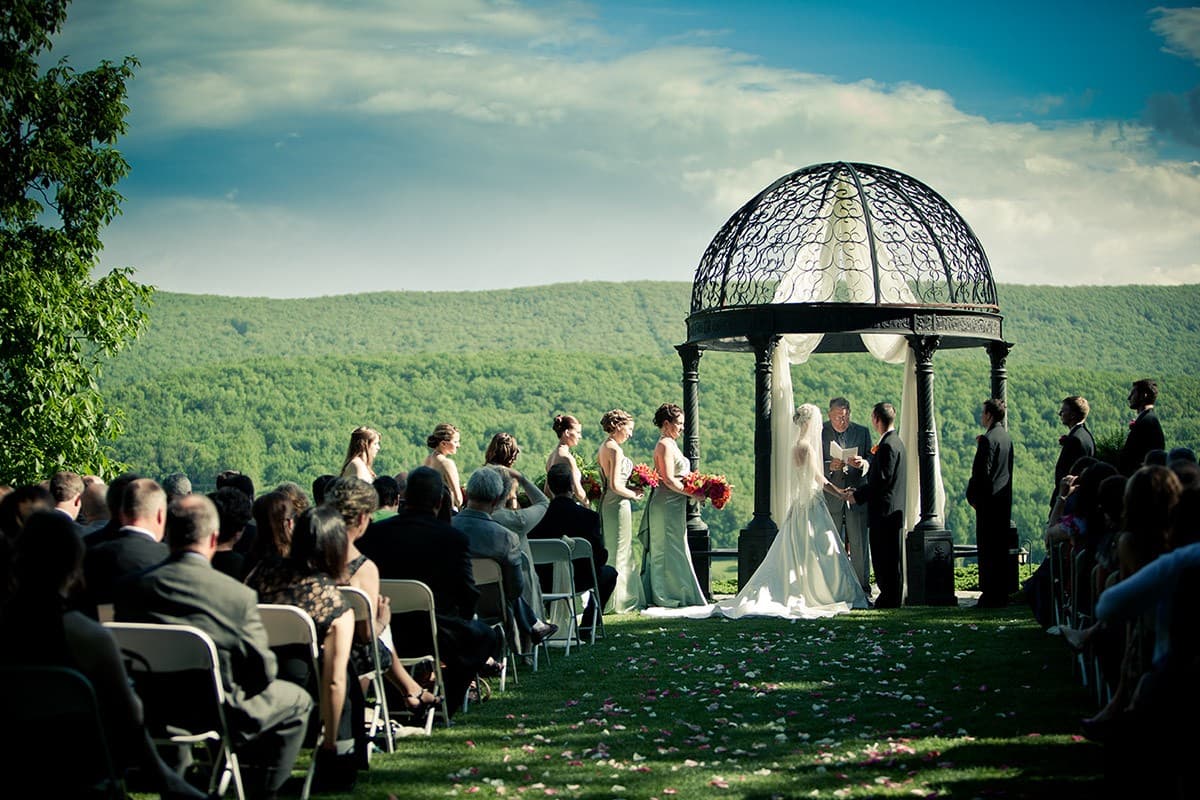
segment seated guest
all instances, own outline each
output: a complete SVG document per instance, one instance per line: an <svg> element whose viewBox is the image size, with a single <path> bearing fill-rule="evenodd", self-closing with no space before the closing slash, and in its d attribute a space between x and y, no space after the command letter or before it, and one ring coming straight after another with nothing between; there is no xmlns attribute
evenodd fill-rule
<svg viewBox="0 0 1200 800"><path fill-rule="evenodd" d="M245 569L248 574L259 563L266 560L276 560L286 557L289 553L294 526L297 516L293 504L287 495L281 492L275 491L263 495L253 502L252 514L259 532L254 546L245 558Z"/></svg>
<svg viewBox="0 0 1200 800"><path fill-rule="evenodd" d="M593 574L587 564L576 561L574 565L574 581L577 592L595 589L590 596L583 618L585 625L594 619L598 591L601 610L615 587L618 575L614 567L607 564L608 553L604 546L599 513L577 503L572 488L574 479L570 465L559 461L547 471L547 488L553 496L544 517L529 533L530 539L566 538L584 538L591 544L595 574L600 587L592 586ZM538 570L543 590L550 591L551 565L539 565Z"/></svg>
<svg viewBox="0 0 1200 800"><path fill-rule="evenodd" d="M467 504L454 518L451 524L466 535L471 556L494 559L499 563L503 575L505 595L518 629L534 646L554 634L558 626L539 620L537 612L524 600L523 556L517 534L495 521L492 515L504 503L508 493L503 474L496 468L484 467L473 472L467 484Z"/></svg>
<svg viewBox="0 0 1200 800"><path fill-rule="evenodd" d="M224 487L207 495L217 508L220 524L217 552L213 555L212 564L213 568L239 581L245 577L245 556L234 549L252 515L252 503L244 493L231 487Z"/></svg>
<svg viewBox="0 0 1200 800"><path fill-rule="evenodd" d="M373 521L380 521L396 514L400 504L400 487L394 477L384 475L376 478L372 484L377 494L378 506L377 510L373 516Z"/></svg>
<svg viewBox="0 0 1200 800"><path fill-rule="evenodd" d="M543 518L549 505L549 499L539 487L512 466L520 451L515 441L509 434L501 433L494 437L488 451L489 464L500 473L505 482L506 495L504 503L492 513L492 519L517 534L521 555L521 567L524 586L523 599L531 609L541 609L543 605L540 583L533 568L533 560L528 541L528 534ZM524 508L517 500L518 489L524 491L530 504Z"/></svg>
<svg viewBox="0 0 1200 800"><path fill-rule="evenodd" d="M312 481L312 496L314 505L323 505L325 498L326 487L335 480L337 476L326 474L319 476Z"/></svg>
<svg viewBox="0 0 1200 800"><path fill-rule="evenodd" d="M167 496L167 500L168 504L178 498L192 493L192 485L187 475L183 473L178 472L165 476L161 484Z"/></svg>
<svg viewBox="0 0 1200 800"><path fill-rule="evenodd" d="M438 516L449 501L440 473L428 467L419 467L409 474L405 494L404 510L390 518L370 526L367 532L357 543L359 550L376 565L380 578L418 580L429 586L435 601L439 653L445 665L443 672L450 713L460 708L468 687L476 673L494 674L498 667L489 667L491 656L498 651L498 636L490 627L474 618L479 594L474 582L467 537ZM392 636L396 644L405 643L417 651L429 651L429 627L425 616L395 614L392 618Z"/></svg>
<svg viewBox="0 0 1200 800"><path fill-rule="evenodd" d="M258 598L253 591L210 567L219 535L219 517L212 502L200 494L179 499L167 510L166 537L172 554L167 560L122 584L116 602L116 618L123 621L193 625L211 636L218 651L227 707L226 719L232 730L249 796L277 793L291 772L301 746L312 700L300 686L276 679L276 658L270 650L265 630L257 608Z"/></svg>
<svg viewBox="0 0 1200 800"><path fill-rule="evenodd" d="M240 490L253 501L256 493L254 483L250 477L236 470L224 470L216 475L215 484L217 489L231 487ZM243 535L235 546L236 551L246 555L250 554L254 548L258 533L255 521L251 520L243 531Z"/></svg>
<svg viewBox="0 0 1200 800"><path fill-rule="evenodd" d="M345 564L345 572L340 583L365 591L375 618L375 629L381 633L391 624L390 600L380 594L380 578L377 566L357 549L356 543L366 531L376 506L378 496L374 486L357 478L345 477L336 480L327 487L326 504L339 512L345 525L348 543ZM409 674L399 660L394 658L387 644L381 640L378 645L382 667L386 676L402 693L407 709L417 714L438 703L433 694L423 689ZM359 676L374 670L365 622L359 626L351 653L351 663Z"/></svg>
<svg viewBox="0 0 1200 800"><path fill-rule="evenodd" d="M67 598L81 580L85 549L72 521L62 514L40 510L27 519L24 533L16 543L15 562L18 585L13 596L6 601L0 621L0 639L21 645L6 647L0 655L2 663L32 666L63 666L80 671L94 687L106 740L115 766L120 772L138 766L164 798L202 798L206 795L189 785L163 762L143 726L143 707L131 684L115 641L99 623L67 607ZM70 769L61 770L60 752L39 740L22 754L35 762L21 761L22 767L30 771L50 769L37 777L46 793L67 789L79 764L72 762ZM22 736L37 736L35 731L11 731ZM49 763L40 765L39 752L47 756ZM17 754L6 748L5 755L13 758ZM74 787L82 796L87 786ZM85 772L80 779L95 778Z"/></svg>
<svg viewBox="0 0 1200 800"><path fill-rule="evenodd" d="M53 496L48 490L39 485L19 486L0 499L0 533L14 541L21 533L26 519L35 512L41 510L52 510L55 506Z"/></svg>
<svg viewBox="0 0 1200 800"><path fill-rule="evenodd" d="M83 535L86 536L102 528L111 518L106 503L106 496L108 487L100 478L93 476L84 476L83 481L85 486L81 499L80 520Z"/></svg>
<svg viewBox="0 0 1200 800"><path fill-rule="evenodd" d="M288 481L280 484L274 491L284 494L290 500L294 512L297 517L312 506L308 496L303 490L301 486L294 482Z"/></svg>
<svg viewBox="0 0 1200 800"><path fill-rule="evenodd" d="M155 480L140 478L129 483L122 494L120 517L123 522L115 537L90 549L85 557L84 570L87 603L98 605L113 602L116 581L162 562L169 554L169 549L163 542L167 506L165 493Z"/></svg>
<svg viewBox="0 0 1200 800"><path fill-rule="evenodd" d="M104 542L116 538L123 524L121 517L121 508L125 490L133 481L138 480L141 476L135 473L123 473L116 478L108 485L105 498L108 520L106 524L88 533L84 540L86 546L90 549Z"/></svg>
<svg viewBox="0 0 1200 800"><path fill-rule="evenodd" d="M1171 464L1180 461L1188 462L1192 464L1197 464L1197 458L1194 450L1188 447L1180 446L1171 449L1168 454L1168 463Z"/></svg>
<svg viewBox="0 0 1200 800"><path fill-rule="evenodd" d="M55 502L55 509L75 523L80 515L83 494L85 487L82 477L75 473L66 471L61 471L54 474L51 479L49 488Z"/></svg>
<svg viewBox="0 0 1200 800"><path fill-rule="evenodd" d="M354 706L361 712L361 703L348 702L348 666L354 631L354 616L337 587L344 577L347 542L345 526L337 509L329 506L311 508L296 519L288 555L261 561L246 578L246 585L257 592L259 602L297 606L307 612L315 624L321 660L317 697L323 731L318 753L318 772L323 788L348 787L354 783L353 765L366 767L366 743L362 739L363 725L359 714L344 713ZM303 658L290 665L299 668L295 674L280 674L301 685L309 685L308 665ZM345 750L354 748L356 758L338 762L339 740Z"/></svg>

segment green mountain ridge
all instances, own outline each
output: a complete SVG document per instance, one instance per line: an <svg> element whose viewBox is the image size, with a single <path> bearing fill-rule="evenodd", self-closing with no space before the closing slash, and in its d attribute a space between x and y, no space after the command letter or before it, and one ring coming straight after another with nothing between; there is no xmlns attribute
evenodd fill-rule
<svg viewBox="0 0 1200 800"><path fill-rule="evenodd" d="M451 421L464 431L458 462L464 474L479 466L489 438L501 429L513 433L525 451L517 467L538 476L555 439L549 427L554 413L574 413L585 427L578 454L592 460L602 437L597 421L605 410L621 406L635 415L639 426L626 450L635 461L648 461L657 435L649 420L658 403L680 400L680 362L671 345L683 339L689 285L668 283L595 283L490 292L393 293L296 300L274 300L162 294L152 309L151 331L107 371L102 385L110 402L126 410L127 435L113 443L114 454L150 476L183 470L204 490L222 468L242 469L264 488L288 479L307 484L317 475L338 470L351 429L365 423L383 432L380 473L412 468L425 457L424 438L438 422ZM1159 406L1171 445L1200 443L1197 312L1200 286L1094 288L1002 287L1007 336L1017 344L1009 360L1011 427L1017 450L1015 522L1036 551L1047 509L1060 428L1055 415L1061 397L1080 392L1092 401L1091 427L1101 438L1120 439L1129 413L1123 403L1130 381L1150 374L1164 389ZM725 473L735 485L734 499L724 511L705 510L717 546L731 546L752 513L753 365L746 354L709 352L700 362L701 469ZM983 351L946 351L936 356L935 401L947 498L947 523L959 541L973 540L973 517L961 498L974 452L978 407L989 388L989 362ZM796 400L823 403L836 393L851 397L856 420L865 422L868 406L881 398L899 402L901 368L861 355L821 355L793 369Z"/></svg>

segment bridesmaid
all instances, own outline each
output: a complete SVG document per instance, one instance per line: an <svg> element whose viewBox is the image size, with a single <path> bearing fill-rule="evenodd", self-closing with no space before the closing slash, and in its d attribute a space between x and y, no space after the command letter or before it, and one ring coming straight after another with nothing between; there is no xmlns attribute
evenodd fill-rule
<svg viewBox="0 0 1200 800"><path fill-rule="evenodd" d="M617 584L605 609L608 613L626 613L645 607L640 574L640 552L634 541L631 512L631 500L642 498L642 491L628 489L627 483L632 470L632 462L624 454L621 446L632 434L634 426L632 415L615 408L602 416L601 425L608 435L601 446L597 457L604 489L600 507L604 544L610 555L611 562L618 572Z"/></svg>
<svg viewBox="0 0 1200 800"><path fill-rule="evenodd" d="M373 469L373 464L381 445L381 435L372 428L361 426L353 431L345 460L340 471L340 477L354 477L369 483L375 479L376 475Z"/></svg>
<svg viewBox="0 0 1200 800"><path fill-rule="evenodd" d="M546 472L549 473L551 467L558 463L565 463L570 466L572 479L572 496L582 505L587 505L587 497L581 483L581 472L575 458L571 452L571 447L577 445L581 436L581 426L579 420L570 415L559 415L554 418L553 429L559 438L557 447L548 456L546 462Z"/></svg>
<svg viewBox="0 0 1200 800"><path fill-rule="evenodd" d="M460 443L460 431L454 426L447 423L438 424L427 440L427 445L432 451L422 464L439 472L449 493L452 512L458 512L464 503L464 497L457 467L451 456L458 451Z"/></svg>
<svg viewBox="0 0 1200 800"><path fill-rule="evenodd" d="M688 496L684 490L683 479L689 472L689 462L679 449L676 440L683 430L684 414L678 405L668 403L660 406L654 415L654 423L660 430L660 437L654 449L654 467L660 478L659 486L652 490L642 517L639 538L648 542L648 552L642 575L645 597L649 605L672 608L705 604L705 599L694 570L687 541L686 516Z"/></svg>

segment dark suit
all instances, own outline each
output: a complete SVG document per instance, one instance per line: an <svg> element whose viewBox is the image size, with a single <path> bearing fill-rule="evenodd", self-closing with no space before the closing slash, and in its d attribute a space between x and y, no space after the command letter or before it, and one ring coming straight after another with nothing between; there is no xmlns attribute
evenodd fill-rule
<svg viewBox="0 0 1200 800"><path fill-rule="evenodd" d="M1120 452L1118 467L1122 475L1130 476L1142 466L1147 453L1155 449L1165 449L1165 437L1160 423L1153 408L1149 408L1139 414L1130 427L1126 441Z"/></svg>
<svg viewBox="0 0 1200 800"><path fill-rule="evenodd" d="M902 551L906 486L905 449L896 430L888 430L880 439L869 470L867 484L854 491L855 503L868 503L868 512L871 559L880 593L875 602L876 608L899 608L903 598Z"/></svg>
<svg viewBox="0 0 1200 800"><path fill-rule="evenodd" d="M1000 606L1007 604L1008 584L1005 578L1005 565L1008 559L1009 531L1011 526L1013 450L1010 436L1003 424L994 423L979 440L966 495L976 512L976 535L981 593L980 604Z"/></svg>
<svg viewBox="0 0 1200 800"><path fill-rule="evenodd" d="M1056 502L1060 489L1062 479L1068 474L1071 467L1079 458L1095 456L1095 444L1093 436L1087 428L1085 423L1081 422L1071 428L1068 434L1061 438L1061 450L1055 466L1055 481L1050 503L1052 509Z"/></svg>
<svg viewBox="0 0 1200 800"><path fill-rule="evenodd" d="M268 645L267 635L257 608L258 598L254 591L212 568L208 560L197 553L181 553L121 583L116 600L116 618L121 621L193 625L211 636L219 653L222 681L226 694L226 716L254 784L274 791L286 780L298 754L313 701L302 687L276 678L276 659Z"/></svg>
<svg viewBox="0 0 1200 800"><path fill-rule="evenodd" d="M870 561L868 551L868 504L849 504L839 496L824 491L824 498L836 529L840 533L860 585L869 593ZM839 488L856 489L866 483L863 470L846 465L845 471L830 469L830 444L836 440L842 448L856 448L860 457L870 462L871 435L866 427L851 422L843 433L838 434L830 422L826 420L822 429L823 461L826 479Z"/></svg>
<svg viewBox="0 0 1200 800"><path fill-rule="evenodd" d="M433 593L437 618L439 653L446 666L443 672L451 713L460 708L469 683L498 647L498 640L494 630L474 618L480 593L475 584L466 535L429 513L405 509L394 516L371 525L357 544L360 551L375 563L382 579L418 580L427 584ZM398 614L393 616L393 638L419 648L429 641L427 620Z"/></svg>
<svg viewBox="0 0 1200 800"><path fill-rule="evenodd" d="M569 495L553 497L543 518L528 534L529 539L551 539L563 537L576 537L586 539L591 545L593 553L593 564L599 585L597 588L602 609L615 587L618 576L616 569L607 564L608 554L603 542L600 515L589 508L581 506ZM592 588L592 571L584 562L576 561L574 565L574 579L576 590L581 592ZM543 591L550 591L553 565L538 565L538 572ZM585 610L584 620L592 620L591 611ZM595 601L594 597L589 600L589 610Z"/></svg>
<svg viewBox="0 0 1200 800"><path fill-rule="evenodd" d="M95 616L94 606L113 602L114 587L120 579L142 571L163 561L169 556L169 549L165 544L152 538L150 533L128 527L122 527L117 530L112 538L94 546L86 551L84 562L85 594L87 609Z"/></svg>

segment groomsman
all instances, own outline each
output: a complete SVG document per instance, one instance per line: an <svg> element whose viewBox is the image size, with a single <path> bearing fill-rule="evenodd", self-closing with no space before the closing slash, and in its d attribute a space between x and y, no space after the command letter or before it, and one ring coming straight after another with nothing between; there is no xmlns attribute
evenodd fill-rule
<svg viewBox="0 0 1200 800"><path fill-rule="evenodd" d="M1086 426L1086 419L1090 410L1088 401L1080 396L1071 396L1063 400L1058 413L1061 422L1069 428L1068 434L1059 437L1061 450L1055 466L1054 483L1050 504L1052 510L1059 493L1062 479L1068 474L1071 466L1080 458L1094 456L1095 446L1093 435Z"/></svg>
<svg viewBox="0 0 1200 800"><path fill-rule="evenodd" d="M852 497L855 504L868 503L869 531L871 560L874 564L876 581L881 592L873 605L877 608L899 608L903 599L902 554L901 544L904 525L904 509L906 492L905 449L895 428L896 411L891 403L882 402L875 405L872 412L872 424L876 432L881 436L872 459L867 484L854 490Z"/></svg>
<svg viewBox="0 0 1200 800"><path fill-rule="evenodd" d="M1120 452L1118 468L1123 475L1130 476L1141 467L1147 453L1156 449L1165 450L1165 439L1163 431L1154 409L1158 392L1157 382L1149 379L1143 379L1133 383L1128 398L1129 407L1138 412L1138 416L1130 422L1126 441Z"/></svg>
<svg viewBox="0 0 1200 800"><path fill-rule="evenodd" d="M835 397L829 402L828 419L822 430L822 444L826 478L839 489L855 490L866 483L865 474L869 468L871 437L867 427L851 422L851 409L849 401L843 397ZM868 541L868 517L866 504L850 504L843 496L824 492L824 497L836 529L840 534L859 582L870 597ZM831 456L831 443L836 443L841 449L856 448L858 454L851 463Z"/></svg>
<svg viewBox="0 0 1200 800"><path fill-rule="evenodd" d="M1010 437L1004 424L1006 405L1003 400L989 399L982 404L981 423L986 432L978 438L978 445L966 494L968 502L976 511L976 534L981 595L976 606L981 608L1000 607L1007 605L1008 594L1004 568L1008 557L1008 534L1011 524L1013 451Z"/></svg>

